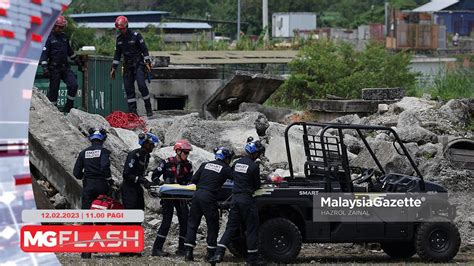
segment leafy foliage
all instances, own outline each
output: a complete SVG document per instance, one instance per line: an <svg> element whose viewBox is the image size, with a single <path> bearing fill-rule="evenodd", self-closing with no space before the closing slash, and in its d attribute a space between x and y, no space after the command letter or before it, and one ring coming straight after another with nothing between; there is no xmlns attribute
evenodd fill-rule
<svg viewBox="0 0 474 266"><path fill-rule="evenodd" d="M372 87L413 87L415 83L417 74L408 72L411 55L406 53L392 53L384 49L383 45L376 43L370 43L364 51L357 51L346 43L336 43L329 41L321 41L311 45L307 45L301 49L299 58L290 63L291 75L272 97L271 102L280 105L296 107L306 105L309 99L316 98L325 98L329 94L345 98L360 98L362 89Z"/></svg>

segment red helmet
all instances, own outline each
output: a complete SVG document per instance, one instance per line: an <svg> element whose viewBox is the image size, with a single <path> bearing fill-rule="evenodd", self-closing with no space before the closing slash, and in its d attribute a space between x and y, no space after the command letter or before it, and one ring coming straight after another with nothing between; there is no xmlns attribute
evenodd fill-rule
<svg viewBox="0 0 474 266"><path fill-rule="evenodd" d="M119 16L116 18L115 25L116 29L120 30L124 29L128 27L128 19L124 16Z"/></svg>
<svg viewBox="0 0 474 266"><path fill-rule="evenodd" d="M67 21L64 16L63 17L62 15L58 17L54 25L57 26L62 27L66 27L67 25Z"/></svg>
<svg viewBox="0 0 474 266"><path fill-rule="evenodd" d="M192 147L190 143L185 139L181 139L183 140L179 140L175 143L174 148L175 151L179 150L186 151L192 151Z"/></svg>

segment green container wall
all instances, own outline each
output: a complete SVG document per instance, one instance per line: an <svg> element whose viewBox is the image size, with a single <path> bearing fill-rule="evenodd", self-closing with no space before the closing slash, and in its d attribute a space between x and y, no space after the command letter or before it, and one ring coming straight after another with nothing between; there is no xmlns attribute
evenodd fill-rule
<svg viewBox="0 0 474 266"><path fill-rule="evenodd" d="M78 91L74 103L74 108L83 108L83 72L79 71L77 66L71 66L71 70L72 70L75 76L78 83ZM35 78L34 85L36 87L43 93L44 93L46 96L49 88L49 78L45 78L43 75L43 71L42 67L38 67ZM58 102L58 106L62 107L65 103L67 98L67 88L65 82L61 81L59 90L58 95L59 93Z"/></svg>
<svg viewBox="0 0 474 266"><path fill-rule="evenodd" d="M123 80L121 72L121 66L118 67L116 73L116 78L113 80L110 79L110 71L112 63L112 57L105 57L89 56L87 66L87 73L85 79L87 81L85 90L88 96L88 98L86 110L90 113L98 114L105 116L114 111L128 111L127 102L123 84Z"/></svg>

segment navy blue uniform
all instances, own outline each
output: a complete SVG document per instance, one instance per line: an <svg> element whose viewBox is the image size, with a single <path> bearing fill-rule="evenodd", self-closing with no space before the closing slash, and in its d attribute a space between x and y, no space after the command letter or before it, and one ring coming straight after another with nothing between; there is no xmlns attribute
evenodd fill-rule
<svg viewBox="0 0 474 266"><path fill-rule="evenodd" d="M144 202L143 189L141 185L140 179L144 177L147 168L149 163L150 156L143 148L139 148L129 152L124 166L123 175L123 180L121 188L122 201L125 209L139 209L144 210L145 204Z"/></svg>
<svg viewBox="0 0 474 266"><path fill-rule="evenodd" d="M233 192L232 196L231 207L225 232L219 242L219 252L223 253L234 235L241 227L242 222L245 225L247 250L248 256L247 261L251 263L256 262L258 255L258 249L257 245L258 235L258 227L259 221L258 216L258 212L255 199L253 197L253 193L261 186L259 165L253 161L250 157L246 156L236 161L232 168L233 170L232 175L234 182Z"/></svg>
<svg viewBox="0 0 474 266"><path fill-rule="evenodd" d="M63 80L67 87L67 99L65 107L68 112L73 106L74 100L78 90L78 86L76 78L70 68L68 57L74 60L76 56L73 51L66 36L63 32L57 33L51 32L47 40L40 58L40 63L43 67L48 69L50 73L50 79L49 90L47 96L52 103L56 105L58 98L58 93L61 80Z"/></svg>
<svg viewBox="0 0 474 266"><path fill-rule="evenodd" d="M109 181L111 180L110 159L110 151L103 147L101 143L93 143L91 146L81 151L76 161L73 172L74 176L78 179L83 179L82 202L82 209L90 209L92 201L96 199L100 195L104 194L107 195L110 191Z"/></svg>
<svg viewBox="0 0 474 266"><path fill-rule="evenodd" d="M129 28L124 36L124 34L119 34L116 39L116 44L112 68L116 69L123 54L124 60L123 64L124 68L124 84L129 110L129 112L136 112L137 107L135 89L134 83L137 82L138 88L145 102L145 107L151 110L150 95L145 81L146 77L144 60L149 61L150 59L147 47L141 34L137 32L133 32Z"/></svg>
<svg viewBox="0 0 474 266"><path fill-rule="evenodd" d="M217 240L219 229L219 217L217 200L216 196L220 189L227 179L231 178L232 169L221 160L217 160L206 163L203 163L193 176L191 182L195 184L197 188L192 200L189 217L185 245L194 248L196 244L196 234L202 217L204 214L207 224L207 239L208 249L217 249Z"/></svg>
<svg viewBox="0 0 474 266"><path fill-rule="evenodd" d="M158 231L158 233L154 243L153 249L162 250L165 241L171 225L173 214L173 210L176 209L176 213L179 221L179 249L184 249L184 241L186 234L188 215L188 208L185 200L175 200L161 199L163 220ZM161 160L158 166L154 171L152 178L153 183L157 183L161 175L163 175L163 179L166 184L173 184L188 185L190 182L193 175L192 166L191 162L187 161L178 161L175 157L171 157L165 160Z"/></svg>

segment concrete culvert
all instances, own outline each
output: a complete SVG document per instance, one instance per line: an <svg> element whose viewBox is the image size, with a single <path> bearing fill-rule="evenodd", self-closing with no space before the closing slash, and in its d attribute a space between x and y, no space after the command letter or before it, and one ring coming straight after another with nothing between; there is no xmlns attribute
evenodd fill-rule
<svg viewBox="0 0 474 266"><path fill-rule="evenodd" d="M474 140L465 138L461 138L450 141L446 146L444 150L444 157L456 168L462 168L472 170L474 170Z"/></svg>

